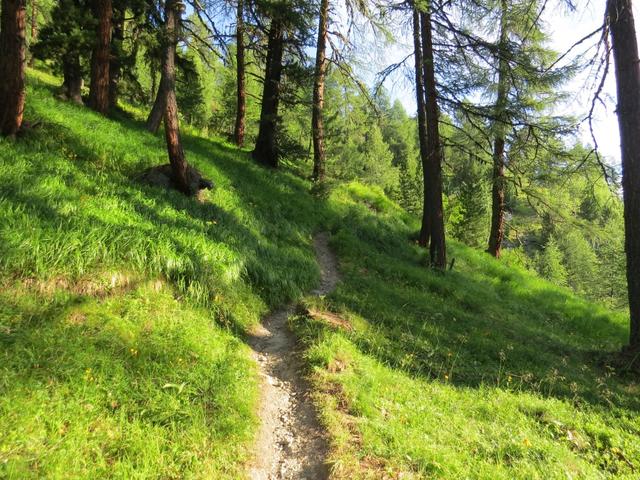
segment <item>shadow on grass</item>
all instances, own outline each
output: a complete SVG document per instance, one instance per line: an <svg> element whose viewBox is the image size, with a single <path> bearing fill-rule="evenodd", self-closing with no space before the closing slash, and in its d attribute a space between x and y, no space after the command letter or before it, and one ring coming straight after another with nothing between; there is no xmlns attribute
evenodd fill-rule
<svg viewBox="0 0 640 480"><path fill-rule="evenodd" d="M361 350L391 368L399 369L417 378L445 380L462 387L477 388L481 385L493 385L576 402L585 402L603 409L625 409L640 411L640 398L629 393L629 380L616 375L606 363L607 353L619 350L625 339L626 331L622 315L608 312L575 297L571 293L499 264L464 247L454 246L452 256L458 257L458 270L443 274L426 269L425 253L407 241L410 236L410 227L386 223L388 242L380 241L380 219L372 215L354 213L349 216L349 227L338 230L334 243L342 261L344 281L331 300L336 311L352 312L366 320L366 326L346 334Z"/></svg>

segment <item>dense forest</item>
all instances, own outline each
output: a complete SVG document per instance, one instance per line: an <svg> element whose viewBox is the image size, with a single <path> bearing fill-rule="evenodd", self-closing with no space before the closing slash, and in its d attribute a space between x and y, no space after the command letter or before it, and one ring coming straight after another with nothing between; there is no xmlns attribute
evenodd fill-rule
<svg viewBox="0 0 640 480"><path fill-rule="evenodd" d="M172 283L176 299L190 298L188 317L194 319L193 339L205 334L196 309L208 307L230 336L256 322L255 316L300 297L317 279L295 239L308 239L321 223L332 230L344 280L332 300L363 317L383 297L384 282L398 282L418 296L431 289L451 299L462 304L453 321L484 303L482 290L507 277L524 289L544 281L572 299L589 302L580 317L615 315L624 318L626 340L610 349L618 337L591 339L582 351L606 355L607 380L617 368L637 379L640 350L640 67L631 0L607 0L599 27L561 52L551 48L548 15L578 15L585 6L570 0L461 0L457 2L410 0L165 0L2 0L0 30L0 181L0 205L5 211L0 264L9 303L15 284L45 277L57 285L76 282L115 259L127 269ZM476 385L472 344L466 352L452 338L480 336L479 330L451 333L442 362L421 354L417 333L365 334L355 326L348 343L320 332L313 323L293 326L313 364L333 352L327 368L333 376L346 364L374 351L384 366L400 366L410 376L427 370L449 382L454 366L449 357L466 357L465 385ZM134 236L131 223L123 220L120 238L98 203L118 191L113 210L120 212L119 202L133 202L151 216L157 203L127 189L138 182L168 191L173 202L149 218L150 229ZM499 330L507 315L537 316L574 315L577 302L540 297L528 307L497 287L485 300L502 305L490 314ZM462 470L431 470L402 450L402 469L383 477L385 465L366 464L390 445L365 429L358 442L374 446L359 457L375 478L404 478L402 471L418 472L414 478L455 478ZM594 128L595 110L607 100L603 90L607 77L615 78L621 159L604 157L597 147L598 137L612 134ZM599 440L597 459L585 458L614 477L629 466L632 476L640 466L622 448L605 453L607 441ZM234 224L212 244L207 232L223 220L203 220L204 230L180 216L193 208ZM8 359L14 318L22 307L1 303L0 344ZM79 181L72 167L37 157L58 149L73 162L95 162ZM30 208L41 209L43 223L54 209L65 218L39 235ZM25 192L39 167L50 173L36 182L43 195L32 202ZM339 387L355 404L367 397L353 379ZM325 291L302 308L309 318L326 309ZM222 343L210 346L243 366L244 354ZM589 98L590 109L565 114L575 94ZM578 451L582 449L578 433L551 423ZM215 478L240 474L227 464L206 471ZM498 386L517 375L504 373L504 349L499 349ZM189 478L181 469L147 474L149 478ZM473 287L455 275L474 275L474 261L484 273ZM171 315L171 295L159 299L159 317ZM11 444L0 443L0 463L11 461ZM234 182L223 179L203 162L234 174ZM74 135L91 140L90 147L70 147ZM49 300L28 314L24 318L44 317ZM338 454L334 470L345 477L359 474L340 465ZM576 79L587 77L592 88L575 92ZM228 158L247 153L248 162L239 168ZM109 187L105 182L110 170L124 177ZM386 319L390 302L370 315ZM387 441L403 443L402 434L387 432ZM182 390L187 382L177 380L162 387ZM151 288L133 303L162 294ZM431 278L421 286L414 265ZM534 478L527 469L505 478ZM114 122L136 133L118 132L106 122ZM215 154L207 153L204 141L216 141ZM442 327L437 313L430 313L436 332ZM385 378L379 367L371 367L371 378ZM422 322L410 306L404 318ZM213 354L201 345L192 358ZM35 306L48 287L32 293ZM394 64L389 60L399 51L409 53ZM504 478L488 471L472 478ZM333 388L321 383L319 399ZM411 100L397 93L411 86ZM327 413L322 423L341 422ZM112 305L109 315L129 309ZM572 478L600 478L584 472ZM244 260L233 263L236 247ZM229 396L252 396L235 389ZM4 472L22 479L19 469ZM251 376L245 364L237 374ZM253 431L245 425L243 443ZM371 275L370 292L361 291ZM267 478L304 478L282 474ZM277 280L278 270L292 277ZM255 230L264 240L249 239ZM103 213L81 213L86 207Z"/></svg>

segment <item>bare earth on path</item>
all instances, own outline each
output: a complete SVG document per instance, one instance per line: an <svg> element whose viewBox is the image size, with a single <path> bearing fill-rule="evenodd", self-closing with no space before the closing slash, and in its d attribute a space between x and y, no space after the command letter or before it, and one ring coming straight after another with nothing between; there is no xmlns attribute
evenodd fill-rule
<svg viewBox="0 0 640 480"><path fill-rule="evenodd" d="M328 468L325 462L328 447L324 431L320 425L309 394L309 386L302 373L302 365L295 337L288 327L287 320L293 309L289 306L272 313L263 320L262 325L249 340L263 378L262 384L260 417L262 423L256 447L256 458L250 468L249 477L253 480L275 480L286 479L325 480L328 476ZM333 290L338 280L337 262L328 245L328 233L320 233L314 239L314 247L322 274L320 287L312 292L316 295L325 295Z"/></svg>

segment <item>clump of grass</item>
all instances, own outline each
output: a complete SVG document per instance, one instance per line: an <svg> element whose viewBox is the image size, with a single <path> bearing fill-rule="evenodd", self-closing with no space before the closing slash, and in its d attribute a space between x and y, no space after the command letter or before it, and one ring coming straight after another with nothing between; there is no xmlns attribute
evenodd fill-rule
<svg viewBox="0 0 640 480"><path fill-rule="evenodd" d="M450 241L450 255L456 258L454 271L443 274L426 269L426 253L410 241L419 225L376 192L354 185L335 190L329 203L341 218L333 224L333 246L338 254L343 280L336 292L322 301L309 299L318 310L328 309L350 322L352 328L341 329L310 318L298 317L293 323L308 347L307 357L313 368L324 418L334 437L333 457L338 478L377 478L403 475L408 478L634 478L640 465L638 384L632 379L622 378L604 364L607 352L619 350L626 337L626 317L583 300L528 273L504 265L482 253Z"/></svg>

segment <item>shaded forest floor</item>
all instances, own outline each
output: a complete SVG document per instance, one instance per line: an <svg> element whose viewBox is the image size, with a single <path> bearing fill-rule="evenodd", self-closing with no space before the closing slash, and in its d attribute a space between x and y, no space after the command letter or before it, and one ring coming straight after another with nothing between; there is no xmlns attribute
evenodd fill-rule
<svg viewBox="0 0 640 480"><path fill-rule="evenodd" d="M16 143L0 139L0 432L0 478L238 478L244 474L258 430L259 376L248 345L248 335L266 312L294 300L301 304L289 321L305 348L304 356L322 421L330 435L329 461L334 478L637 478L640 461L640 388L635 380L621 376L607 364L606 352L617 351L626 339L626 317L582 300L526 272L504 266L482 254L451 241L455 270L443 275L426 270L424 252L410 242L418 223L377 191L357 184L335 187L325 200L309 195L310 184L291 173L266 171L254 165L245 151L193 135L185 135L186 157L216 185L198 201L134 181L143 169L166 162L163 138L145 132L140 122L127 115L109 121L83 108L53 99L55 80L39 72L30 72L26 119L42 124ZM321 278L312 245L313 233L328 228L343 278L334 294L303 298Z"/></svg>

